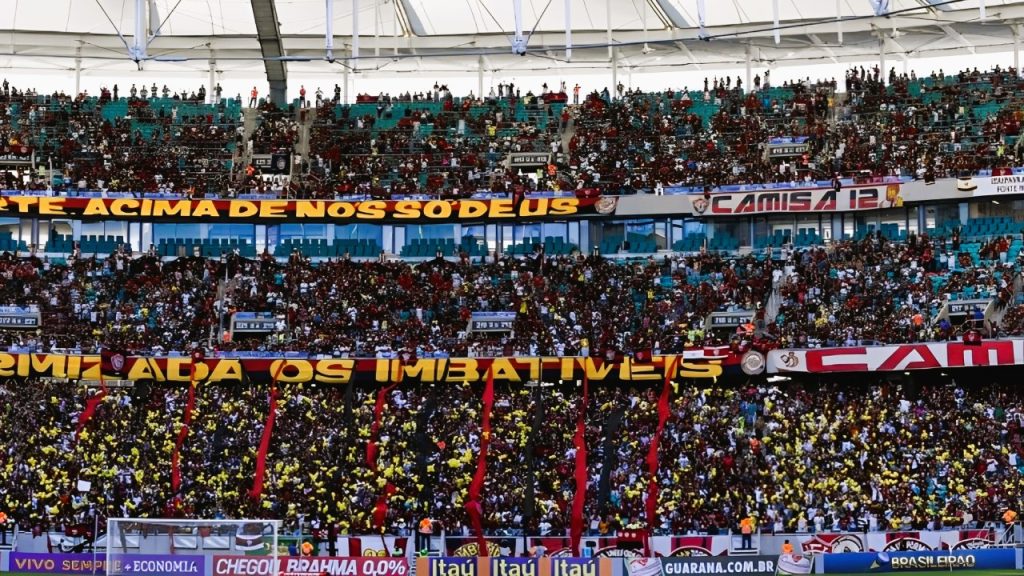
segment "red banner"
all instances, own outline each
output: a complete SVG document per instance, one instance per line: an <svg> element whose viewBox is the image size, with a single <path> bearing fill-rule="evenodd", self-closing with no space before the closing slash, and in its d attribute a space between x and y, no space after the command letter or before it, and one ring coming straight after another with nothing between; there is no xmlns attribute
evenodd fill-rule
<svg viewBox="0 0 1024 576"><path fill-rule="evenodd" d="M991 366L1015 366L1024 364L1024 339L1008 339L1004 340L985 340L975 346L958 341L876 346L869 346L799 350L774 350L768 354L768 372L775 373L883 372Z"/></svg>
<svg viewBox="0 0 1024 576"><path fill-rule="evenodd" d="M365 200L359 201L270 199L262 200L236 200L169 198L107 198L55 197L0 195L0 216L55 217L88 220L173 221L204 222L253 222L267 224L305 222L356 223L361 222L394 223L464 221L472 222L559 219L613 214L617 205L616 198L581 197L528 198L519 202L511 198L476 200Z"/></svg>
<svg viewBox="0 0 1024 576"><path fill-rule="evenodd" d="M488 450L490 442L491 430L490 419L494 401L494 377L493 370L488 370L485 388L481 399L482 409L482 414L480 442L476 469L468 493L468 497L464 506L470 519L470 523L477 539L478 548L482 556L488 556L488 551L483 532L482 522L483 510L480 498L486 476Z"/></svg>
<svg viewBox="0 0 1024 576"><path fill-rule="evenodd" d="M574 472L575 488L572 503L570 519L570 536L572 553L577 556L581 553L579 544L583 533L584 513L588 477L587 470L587 462L588 454L585 435L586 427L586 415L589 399L589 380L584 373L583 384L583 392L578 410L576 428L573 443L575 449L574 464Z"/></svg>
<svg viewBox="0 0 1024 576"><path fill-rule="evenodd" d="M278 559L278 566L273 566L273 558L265 556L218 555L213 558L213 576L265 576L269 574L327 574L331 576L406 576L409 571L408 559L401 557L283 557Z"/></svg>
<svg viewBox="0 0 1024 576"><path fill-rule="evenodd" d="M659 450L661 437L668 418L671 414L670 399L673 383L670 369L666 373L658 403L658 421L655 433L652 436L646 461L648 468L648 494L645 503L645 512L648 529L653 532L658 526L657 516L658 494L658 481L657 477L660 463L660 455Z"/></svg>

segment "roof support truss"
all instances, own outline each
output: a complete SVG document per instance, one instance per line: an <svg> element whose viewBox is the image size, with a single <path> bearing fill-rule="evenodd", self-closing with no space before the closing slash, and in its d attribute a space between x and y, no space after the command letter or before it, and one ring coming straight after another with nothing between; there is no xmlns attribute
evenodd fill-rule
<svg viewBox="0 0 1024 576"><path fill-rule="evenodd" d="M285 55L278 23L278 19L274 0L251 0L258 38L270 89L270 99L279 106L285 107L287 101L287 70L282 57Z"/></svg>
<svg viewBox="0 0 1024 576"><path fill-rule="evenodd" d="M940 29L952 38L956 39L961 45L968 49L971 54L975 54L975 50L974 45L961 34L947 24L940 25Z"/></svg>
<svg viewBox="0 0 1024 576"><path fill-rule="evenodd" d="M834 50L822 41L817 34L809 34L808 36L812 43L816 46L822 49L832 62L838 64L839 61L835 54Z"/></svg>

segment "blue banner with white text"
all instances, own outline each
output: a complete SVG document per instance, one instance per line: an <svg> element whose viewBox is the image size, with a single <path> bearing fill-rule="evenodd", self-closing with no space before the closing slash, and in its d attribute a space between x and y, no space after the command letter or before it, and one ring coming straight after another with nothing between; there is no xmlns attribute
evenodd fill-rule
<svg viewBox="0 0 1024 576"><path fill-rule="evenodd" d="M825 573L861 573L942 570L943 571L986 569L990 570L1015 569L1016 565L1015 551L1011 549L980 549L974 550L895 551L885 552L824 554L822 567Z"/></svg>

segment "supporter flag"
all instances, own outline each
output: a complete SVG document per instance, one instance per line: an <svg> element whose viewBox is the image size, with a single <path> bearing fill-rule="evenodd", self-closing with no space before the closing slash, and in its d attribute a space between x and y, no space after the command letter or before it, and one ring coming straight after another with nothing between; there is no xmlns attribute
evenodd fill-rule
<svg viewBox="0 0 1024 576"><path fill-rule="evenodd" d="M276 418L278 393L277 383L286 362L281 360L279 365L272 378L269 397L268 415L262 433L257 455L253 484L249 494L251 500L259 500L262 494L266 467L266 460Z"/></svg>
<svg viewBox="0 0 1024 576"><path fill-rule="evenodd" d="M377 459L379 448L377 442L380 430L383 412L387 398L387 394L399 384L400 384L404 376L404 360L405 356L400 355L398 362L398 373L394 384L379 389L377 393L373 412L374 418L371 427L370 439L367 443L366 452L366 465L373 472L377 472Z"/></svg>
<svg viewBox="0 0 1024 576"><path fill-rule="evenodd" d="M648 468L648 494L646 500L646 517L649 529L653 531L657 526L658 486L657 479L659 464L659 449L660 441L665 425L670 414L670 408L669 404L673 375L677 367L678 356L673 356L666 367L663 388L658 403L658 422L656 430L651 440L646 461Z"/></svg>
<svg viewBox="0 0 1024 576"><path fill-rule="evenodd" d="M388 511L388 499L395 493L396 489L395 485L388 481L383 492L378 497L373 513L373 524L375 528L379 530L383 529L386 519Z"/></svg>
<svg viewBox="0 0 1024 576"><path fill-rule="evenodd" d="M378 442L383 412L388 393L400 384L404 376L404 356L400 355L398 362L398 373L395 384L381 388L377 394L374 409L374 418L371 428L371 437L367 443L366 454L366 465L374 474L378 471L377 460L379 451ZM379 494L373 513L373 527L379 530L383 529L388 511L388 500L395 491L395 486L388 482L383 492Z"/></svg>
<svg viewBox="0 0 1024 576"><path fill-rule="evenodd" d="M87 400L84 408L78 419L75 435L75 442L79 439L81 433L92 418L100 405L108 394L108 389L105 383L105 378L104 374L121 375L125 364L125 358L123 354L115 353L112 350L102 349L101 354L100 391Z"/></svg>
<svg viewBox="0 0 1024 576"><path fill-rule="evenodd" d="M377 472L377 459L379 452L378 440L382 417L387 395L398 383L380 388L377 393L374 409L374 419L371 426L371 436L367 443L365 459L367 467L373 472Z"/></svg>
<svg viewBox="0 0 1024 576"><path fill-rule="evenodd" d="M87 400L85 408L79 417L76 429L75 440L77 441L82 431L95 414L99 406L107 396L109 392L105 382L105 374L116 376L123 376L126 372L126 357L122 352L109 349L102 349L101 356L100 391L92 397Z"/></svg>
<svg viewBox="0 0 1024 576"><path fill-rule="evenodd" d="M235 547L237 550L250 551L262 550L264 547L264 542L263 533L264 525L260 523L247 523L240 526L235 536Z"/></svg>
<svg viewBox="0 0 1024 576"><path fill-rule="evenodd" d="M606 417L604 425L604 439L602 453L603 457L600 476L599 477L597 494L598 508L602 511L606 510L610 502L611 482L611 472L615 465L617 450L616 451L617 442L620 438L619 432L625 413L625 407L619 406Z"/></svg>
<svg viewBox="0 0 1024 576"><path fill-rule="evenodd" d="M964 192L972 192L978 189L977 184L973 177L969 175L964 176L958 176L956 184L957 191Z"/></svg>
<svg viewBox="0 0 1024 576"><path fill-rule="evenodd" d="M494 377L492 369L488 369L486 382L482 400L482 418L480 444L476 470L470 486L465 508L470 520L470 524L477 540L478 549L482 556L487 556L487 544L482 532L482 521L483 511L480 498L486 476L487 458L491 432L490 418L494 399Z"/></svg>
<svg viewBox="0 0 1024 576"><path fill-rule="evenodd" d="M529 429L524 457L526 472L525 492L523 498L522 515L525 520L533 518L536 511L536 480L535 449L538 439L538 433L543 429L545 420L544 395L540 393L540 387L535 387L533 394L534 403L532 408L531 425Z"/></svg>
<svg viewBox="0 0 1024 576"><path fill-rule="evenodd" d="M125 354L119 350L107 349L101 350L101 373L113 376L121 376L125 375L127 366L127 359Z"/></svg>
<svg viewBox="0 0 1024 576"><path fill-rule="evenodd" d="M576 451L575 456L575 490L572 505L572 509L570 521L570 533L571 549L574 555L579 556L580 552L579 546L584 526L584 508L588 477L587 468L587 448L585 438L585 419L588 406L588 395L589 383L584 366L583 391L577 417L576 430L573 443Z"/></svg>
<svg viewBox="0 0 1024 576"><path fill-rule="evenodd" d="M512 196L514 213L518 214L520 205L526 200L526 190L524 186L519 184L513 186Z"/></svg>
<svg viewBox="0 0 1024 576"><path fill-rule="evenodd" d="M634 362L641 363L650 363L653 359L653 355L651 349L642 349L634 352L633 357Z"/></svg>
<svg viewBox="0 0 1024 576"><path fill-rule="evenodd" d="M192 352L189 374L190 381L183 418L183 422L176 439L171 459L171 483L173 492L178 492L181 483L180 464L180 451L188 435L195 403L196 383L196 364L204 361L205 355L201 349L197 349Z"/></svg>
<svg viewBox="0 0 1024 576"><path fill-rule="evenodd" d="M788 575L800 575L811 574L813 570L812 558L809 556L793 554L782 554L779 559L777 566L777 574L781 576Z"/></svg>
<svg viewBox="0 0 1024 576"><path fill-rule="evenodd" d="M626 562L627 571L630 576L658 576L662 574L662 566L660 558L633 558Z"/></svg>
<svg viewBox="0 0 1024 576"><path fill-rule="evenodd" d="M77 441L88 422L91 420L99 406L108 394L108 390L101 375L100 381L101 385L101 390L86 401L86 405L79 417L76 428L75 439Z"/></svg>

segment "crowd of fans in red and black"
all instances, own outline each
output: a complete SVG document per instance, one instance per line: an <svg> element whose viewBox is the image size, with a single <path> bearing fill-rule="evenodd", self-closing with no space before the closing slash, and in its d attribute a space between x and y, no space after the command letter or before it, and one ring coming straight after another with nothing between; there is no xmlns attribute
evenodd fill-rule
<svg viewBox="0 0 1024 576"><path fill-rule="evenodd" d="M608 193L659 192L667 188L830 180L837 173L843 177L890 176L937 178L1019 164L1022 85L1015 70L997 68L991 71L966 70L947 77L942 70L925 77L851 68L841 86L833 79L772 85L767 74L748 87L730 77L705 79L704 86L652 93L622 88L574 96L570 106L567 92L579 89L544 85L535 92L510 83L486 95L455 96L443 85L421 93L360 95L355 105L341 105L339 93L285 109L260 99L250 133L246 133L240 97L221 99L220 95L155 93L157 86L120 94L104 89L100 96L39 95L7 87L0 95L0 130L9 149L34 149L39 170L9 169L2 184L11 189L101 190L222 196L257 193L323 198L412 195L457 199L479 192L520 193L598 188ZM268 184L252 155L283 154L289 158L288 181ZM793 158L767 158L764 145L774 138L806 138L807 152ZM526 165L508 164L509 155L520 152L533 153Z"/></svg>
<svg viewBox="0 0 1024 576"><path fill-rule="evenodd" d="M595 255L462 257L418 262L354 261L345 257L315 262L297 252L284 261L265 253L251 260L242 257L162 259L151 253L135 258L121 250L102 258L75 256L59 262L7 254L0 258L0 305L40 307L43 326L38 334L14 330L0 333L0 344L24 350L76 349L93 351L105 345L145 353L187 350L216 343L222 349L292 351L360 357L535 355L564 356L678 352L688 346L720 345L753 338L757 347L810 347L957 339L971 326L990 336L1024 334L1024 306L1020 295L1022 254L1012 254L1008 236L995 239L974 251L954 234L952 239L913 235L905 242L893 242L876 233L857 241L836 241L824 247L782 249L773 257L763 254L696 253L620 261ZM235 312L264 312L279 319L275 331L221 342ZM704 323L710 312L746 310L758 329L754 335L705 332ZM512 312L516 318L511 333L476 333L466 331L474 312ZM959 320L939 313L950 298L979 302Z"/></svg>
<svg viewBox="0 0 1024 576"><path fill-rule="evenodd" d="M0 305L39 306L41 329L0 331L0 344L15 351L118 349L143 355L179 351L291 351L349 357L673 354L704 345L770 348L960 339L963 327L938 315L947 294L969 293L994 302L998 314L967 317L989 336L1024 334L1024 307L1019 299L1021 261L1009 238L992 238L976 253L949 238L915 235L896 243L878 234L810 249L785 249L776 257L706 253L622 262L597 256L511 257L403 262L253 258L163 258L123 253L58 262L9 254L0 255ZM568 112L550 88L537 97L505 84L497 94L456 100L443 86L419 95L364 97L352 108L321 99L311 128L310 179L293 181L289 193L316 196L428 193L452 198L481 189L609 186L615 189L783 181L807 177L811 160L843 173L941 175L1001 165L1014 154L1001 138L1017 134L1015 72L964 73L952 78L879 78L879 72L858 70L846 78L847 95L837 96L834 82L771 87L759 78L750 94L730 79L713 81L700 92L594 94ZM386 492L385 531L407 533L426 515L456 533L466 531L465 501L481 441L479 387L401 384L386 395L380 422L377 471L365 459L375 417L375 389L283 383L262 501L247 497L269 405L266 390L254 385L198 387L192 429L181 451L182 486L174 491L167 476L188 390L144 382L108 393L79 433L78 422L96 391L53 380L13 379L0 382L0 510L25 527L91 526L93 518L141 516L313 518L352 533L372 532L374 503ZM585 420L589 478L587 524L715 533L754 513L760 525L777 531L974 526L1022 505L1024 396L1012 385L966 386L937 377L922 384L875 379L858 385L683 382L674 390L661 444L657 518L645 517L647 450L659 421L655 388L595 386ZM8 144L31 147L60 165L62 194L76 188L207 194L214 179L231 178L227 165L189 166L205 145L231 155L240 142L240 103L138 92L89 98L43 97L4 87L2 132ZM542 534L565 532L573 488L573 430L581 392L574 384L497 388L490 460L483 496L485 527ZM251 146L268 155L294 147L302 120L278 110L258 123ZM754 144L775 136L808 136L809 157L785 166L766 163ZM500 167L508 151L551 152L556 167L535 179ZM222 337L238 312L270 312L279 320L271 334ZM749 309L753 327L723 334L703 330L708 313ZM473 312L515 312L509 333L471 333ZM7 186L43 189L51 173L9 174Z"/></svg>
<svg viewBox="0 0 1024 576"><path fill-rule="evenodd" d="M44 95L18 90L4 81L0 101L0 129L9 157L26 160L25 165L11 164L2 173L4 189L46 190L67 194L97 191L118 191L153 194L166 193L181 195L217 195L231 187L232 152L239 144L240 115L237 101L220 99L218 86L215 103L205 104L205 87L199 92L172 94L165 85L158 96L156 85L123 91L103 89L98 97L84 94L72 97L59 93Z"/></svg>

